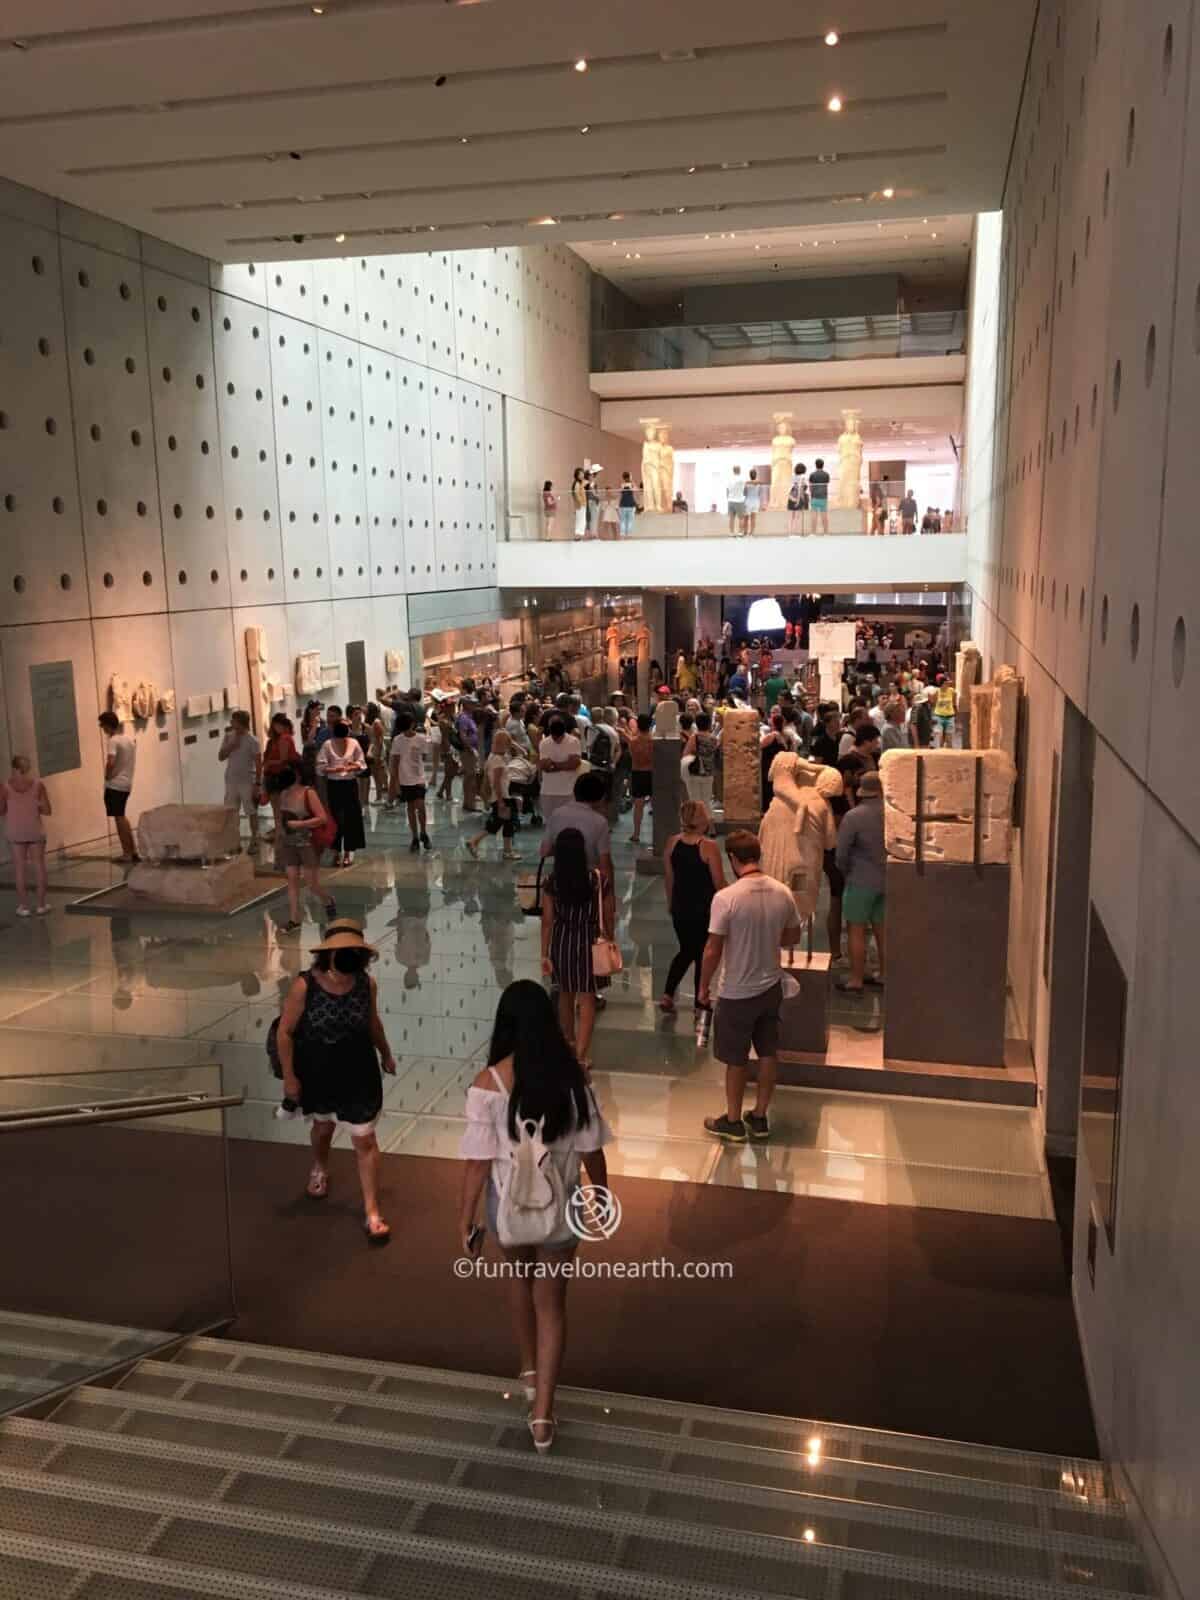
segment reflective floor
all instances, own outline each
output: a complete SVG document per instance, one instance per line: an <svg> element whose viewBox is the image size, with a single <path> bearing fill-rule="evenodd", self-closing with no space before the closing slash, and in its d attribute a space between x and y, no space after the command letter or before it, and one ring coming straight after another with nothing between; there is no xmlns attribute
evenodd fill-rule
<svg viewBox="0 0 1200 1600"><path fill-rule="evenodd" d="M725 1150L703 1134L702 1118L723 1109L722 1069L693 1038L690 979L685 981L678 1014L666 1018L656 1004L675 945L660 878L635 874L630 817L624 816L614 841L621 945L627 967L614 981L594 1039L595 1087L617 1135L609 1166L617 1174L777 1190L861 1201L1049 1218L1053 1213L1032 1110L781 1087L776 1094L770 1144ZM263 1044L282 992L307 960L320 908L308 905L303 935L284 935L285 896L232 918L176 917L150 911L115 917L67 915L68 901L119 879L121 870L96 850L56 863L51 874L53 914L43 919L17 920L12 889L0 889L0 1075L55 1074L97 1066L150 1067L222 1063L227 1088L244 1093L247 1104L228 1113L235 1136L302 1142L304 1124L275 1120L278 1086L267 1066ZM372 808L367 848L350 870L327 874L341 913L359 917L380 953L376 973L384 1019L400 1069L386 1087L380 1142L390 1151L452 1158L457 1149L465 1089L484 1058L497 996L514 977L540 977L538 926L516 906L515 867L498 861L499 841L485 843L478 863L461 846L468 826L456 806L438 805L431 819L432 855L411 856L402 817ZM848 1040L867 1040L882 1027L884 996L877 990L859 999L836 996L832 1022ZM517 847L534 862L540 834L526 831Z"/></svg>

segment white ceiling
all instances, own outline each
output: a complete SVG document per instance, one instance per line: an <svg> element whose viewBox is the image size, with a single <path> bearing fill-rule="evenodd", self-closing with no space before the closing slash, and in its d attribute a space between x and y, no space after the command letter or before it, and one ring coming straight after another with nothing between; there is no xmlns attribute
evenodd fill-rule
<svg viewBox="0 0 1200 1600"><path fill-rule="evenodd" d="M790 0L605 0L323 0L6 0L0 24L0 174L223 261L358 254L444 247L621 239L844 222L850 208L874 218L973 212L998 206L1036 0L825 0L819 10ZM831 25L842 35L835 49L822 42ZM840 114L825 109L834 91L845 101Z"/></svg>
<svg viewBox="0 0 1200 1600"><path fill-rule="evenodd" d="M605 238L572 246L593 268L637 300L657 301L682 288L770 280L894 273L911 281L965 276L974 216L923 212L909 218L847 222L844 217L832 224L786 228L715 229L692 235L658 235L635 240Z"/></svg>

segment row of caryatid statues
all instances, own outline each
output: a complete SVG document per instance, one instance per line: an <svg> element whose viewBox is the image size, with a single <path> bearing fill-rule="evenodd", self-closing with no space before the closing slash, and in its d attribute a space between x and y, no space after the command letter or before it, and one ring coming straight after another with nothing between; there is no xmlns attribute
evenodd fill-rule
<svg viewBox="0 0 1200 1600"><path fill-rule="evenodd" d="M646 512L671 512L674 493L674 474L675 450L670 441L670 428L657 418L641 419L645 432L642 459L642 509Z"/></svg>
<svg viewBox="0 0 1200 1600"><path fill-rule="evenodd" d="M642 462L642 509L646 512L670 512L673 504L675 451L670 441L670 427L657 418L640 418L644 431ZM843 410L844 428L838 440L838 472L833 504L840 509L857 509L860 503L863 442L858 426L860 414L857 410ZM782 412L773 414L774 430L771 447L770 510L786 510L795 471L793 456L797 442L791 432L792 413Z"/></svg>

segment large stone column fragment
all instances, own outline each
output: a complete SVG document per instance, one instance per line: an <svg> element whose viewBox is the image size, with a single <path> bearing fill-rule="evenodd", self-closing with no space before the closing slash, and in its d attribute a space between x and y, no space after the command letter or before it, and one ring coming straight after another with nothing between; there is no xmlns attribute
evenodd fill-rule
<svg viewBox="0 0 1200 1600"><path fill-rule="evenodd" d="M932 863L1007 864L1011 851L1011 815L1015 770L1012 760L1001 750L942 750L918 752L897 750L885 753L879 765L884 794L885 844L890 860L909 862L918 860L918 829L921 860ZM976 855L976 795L979 800L978 851Z"/></svg>
<svg viewBox="0 0 1200 1600"><path fill-rule="evenodd" d="M757 828L762 814L761 758L760 749L760 720L756 710L727 711L722 723L721 745L723 778L723 806L726 822Z"/></svg>

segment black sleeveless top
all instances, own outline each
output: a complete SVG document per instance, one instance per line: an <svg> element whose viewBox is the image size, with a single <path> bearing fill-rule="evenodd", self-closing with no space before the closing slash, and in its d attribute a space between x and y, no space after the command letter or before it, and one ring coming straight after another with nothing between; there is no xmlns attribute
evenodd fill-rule
<svg viewBox="0 0 1200 1600"><path fill-rule="evenodd" d="M671 914L692 917L707 916L715 891L710 869L703 857L700 844L689 844L680 838L672 849L671 860L673 878Z"/></svg>

